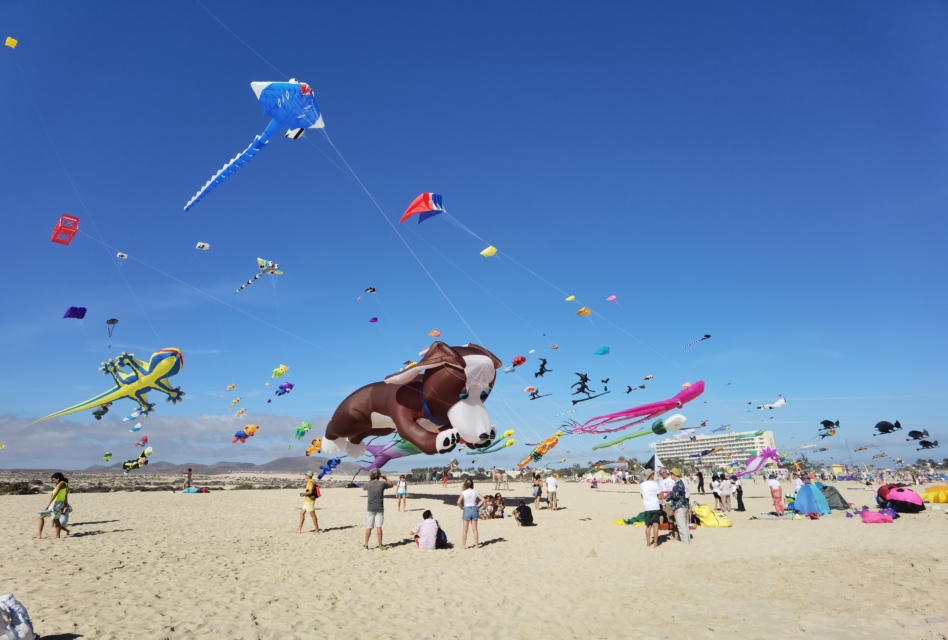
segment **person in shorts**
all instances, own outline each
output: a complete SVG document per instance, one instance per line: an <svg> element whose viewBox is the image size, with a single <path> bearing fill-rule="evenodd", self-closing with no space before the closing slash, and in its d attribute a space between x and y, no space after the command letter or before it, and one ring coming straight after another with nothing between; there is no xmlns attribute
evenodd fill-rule
<svg viewBox="0 0 948 640"><path fill-rule="evenodd" d="M377 529L377 548L381 550L388 549L383 543L384 504L383 499L385 490L394 486L392 482L377 469L372 469L370 472L369 481L362 486L367 494L367 506L366 527L363 550L367 550L372 529Z"/></svg>
<svg viewBox="0 0 948 640"><path fill-rule="evenodd" d="M314 527L313 532L320 533L317 517L315 511L316 487L312 472L305 473L306 485L304 492L300 493L300 497L304 497L304 504L300 512L300 516L298 529L298 533L301 533L306 514L309 513L313 522Z"/></svg>
<svg viewBox="0 0 948 640"><path fill-rule="evenodd" d="M557 491L558 486L556 474L551 474L546 478L547 496L547 510L558 510Z"/></svg>
<svg viewBox="0 0 948 640"><path fill-rule="evenodd" d="M407 481L405 475L400 475L396 488L397 508L399 512L403 511L407 512Z"/></svg>
<svg viewBox="0 0 948 640"><path fill-rule="evenodd" d="M662 512L658 494L662 491L660 485L654 480L655 474L654 470L646 470L645 474L645 478L640 484L640 493L642 498L645 518L645 528L647 547L658 547L658 542L659 523Z"/></svg>
<svg viewBox="0 0 948 640"><path fill-rule="evenodd" d="M473 481L469 478L464 481L463 490L458 499L457 504L462 510L462 520L463 524L462 535L462 549L466 549L466 540L469 527L473 530L475 548L479 548L478 528L479 508L484 504L484 500L480 495L473 487Z"/></svg>

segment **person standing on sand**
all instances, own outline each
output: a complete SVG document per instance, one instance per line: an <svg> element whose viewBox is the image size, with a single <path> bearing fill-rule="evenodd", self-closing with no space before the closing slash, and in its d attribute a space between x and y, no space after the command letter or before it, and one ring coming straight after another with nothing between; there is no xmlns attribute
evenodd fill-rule
<svg viewBox="0 0 948 640"><path fill-rule="evenodd" d="M704 477L701 471L698 471L696 475L697 479L697 489L700 494L704 495L705 493Z"/></svg>
<svg viewBox="0 0 948 640"><path fill-rule="evenodd" d="M443 479L442 477L443 484L443 488L447 488L449 479L448 470L446 469L443 473Z"/></svg>
<svg viewBox="0 0 948 640"><path fill-rule="evenodd" d="M504 470L502 472L502 480L503 490L509 490L509 485L508 476L507 472Z"/></svg>
<svg viewBox="0 0 948 640"><path fill-rule="evenodd" d="M532 494L534 498L534 508L538 510L540 509L540 503L542 495L542 487L540 479L538 474L535 473L532 488Z"/></svg>
<svg viewBox="0 0 948 640"><path fill-rule="evenodd" d="M184 483L184 489L192 488L192 468L188 468L186 473L186 477Z"/></svg>
<svg viewBox="0 0 948 640"><path fill-rule="evenodd" d="M736 497L737 505L737 512L743 512L746 510L743 501L743 493L742 480L737 475L732 476L732 480L734 487L734 493Z"/></svg>
<svg viewBox="0 0 948 640"><path fill-rule="evenodd" d="M640 484L640 493L642 498L645 517L645 528L647 547L658 547L658 539L659 523L661 511L661 505L658 496L661 490L659 484L654 480L655 474L654 470L647 469L643 480Z"/></svg>
<svg viewBox="0 0 948 640"><path fill-rule="evenodd" d="M377 548L381 550L388 550L383 543L384 504L383 499L385 490L393 487L393 483L377 469L371 469L369 478L369 482L364 484L363 488L367 493L367 516L363 550L368 550L370 535L373 528L377 530Z"/></svg>
<svg viewBox="0 0 948 640"><path fill-rule="evenodd" d="M35 537L37 540L43 538L43 531L46 517L50 517L56 532L54 538L60 538L61 531L65 531L68 536L70 531L61 525L60 518L68 509L68 489L69 491L68 479L60 472L55 472L51 477L54 487L50 496L50 501L46 509L39 512L39 518L38 531Z"/></svg>
<svg viewBox="0 0 948 640"><path fill-rule="evenodd" d="M686 491L686 486L682 478L680 469L674 467L670 472L674 484L668 497L668 501L671 505L677 527L680 540L685 544L690 544L690 534L688 513L689 509L689 500Z"/></svg>
<svg viewBox="0 0 948 640"><path fill-rule="evenodd" d="M407 483L405 475L400 475L396 489L397 507L397 511L403 511L407 512Z"/></svg>
<svg viewBox="0 0 948 640"><path fill-rule="evenodd" d="M556 474L551 474L546 478L547 494L547 510L558 510L557 490L558 486L557 481Z"/></svg>
<svg viewBox="0 0 948 640"><path fill-rule="evenodd" d="M312 472L305 473L306 485L304 492L300 493L300 497L304 497L304 504L300 512L300 516L298 529L298 533L301 533L305 518L306 513L310 513L314 528L313 532L320 533L317 516L315 512L316 486Z"/></svg>
<svg viewBox="0 0 948 640"><path fill-rule="evenodd" d="M731 506L732 486L730 481L725 474L719 481L719 493L722 504L723 510L726 514L731 511Z"/></svg>
<svg viewBox="0 0 948 640"><path fill-rule="evenodd" d="M776 516L783 516L785 512L781 484L777 479L775 474L772 473L768 481L768 485L771 491L771 494L775 508Z"/></svg>
<svg viewBox="0 0 948 640"><path fill-rule="evenodd" d="M457 504L462 510L462 520L463 524L462 535L462 549L466 549L466 540L469 527L473 529L475 548L479 548L478 526L479 508L484 504L484 500L480 495L473 487L473 481L469 478L463 482L463 490L458 499Z"/></svg>

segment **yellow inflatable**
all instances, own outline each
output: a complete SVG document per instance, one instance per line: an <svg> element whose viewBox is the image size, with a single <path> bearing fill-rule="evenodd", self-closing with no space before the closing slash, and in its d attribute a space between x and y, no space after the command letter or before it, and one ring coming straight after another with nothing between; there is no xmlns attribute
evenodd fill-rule
<svg viewBox="0 0 948 640"><path fill-rule="evenodd" d="M728 528L732 527L732 520L722 512L713 510L711 506L707 505L699 505L693 508L693 514L697 517L702 527L713 528Z"/></svg>

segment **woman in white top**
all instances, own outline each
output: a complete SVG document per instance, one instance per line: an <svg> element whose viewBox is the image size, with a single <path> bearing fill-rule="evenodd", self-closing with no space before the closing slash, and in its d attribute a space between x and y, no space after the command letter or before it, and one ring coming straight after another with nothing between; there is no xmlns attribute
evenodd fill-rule
<svg viewBox="0 0 948 640"><path fill-rule="evenodd" d="M398 480L396 492L397 502L397 511L403 511L407 512L407 482L405 476L401 475Z"/></svg>
<svg viewBox="0 0 948 640"><path fill-rule="evenodd" d="M473 529L475 548L479 548L478 527L479 508L484 502L482 497L473 487L473 481L469 478L464 481L462 492L458 499L457 504L462 510L462 520L463 524L462 537L462 549L466 549L466 540L469 526Z"/></svg>
<svg viewBox="0 0 948 640"><path fill-rule="evenodd" d="M720 480L718 474L713 474L711 484L712 493L714 497L715 501L715 509L722 510L722 505L720 493Z"/></svg>

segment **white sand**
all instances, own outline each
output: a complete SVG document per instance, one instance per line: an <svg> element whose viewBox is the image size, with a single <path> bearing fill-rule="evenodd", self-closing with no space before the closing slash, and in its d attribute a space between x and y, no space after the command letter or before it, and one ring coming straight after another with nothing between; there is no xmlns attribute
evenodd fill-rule
<svg viewBox="0 0 948 640"><path fill-rule="evenodd" d="M73 639L184 638L586 638L948 638L948 603L948 518L943 510L903 517L892 525L867 525L838 513L815 522L749 520L773 507L760 482L745 485L748 513L733 513L733 529L698 529L690 548L672 541L647 550L642 528L611 524L642 510L636 486L560 484L560 512L536 511L537 528L518 528L512 519L480 522L482 549L462 551L460 510L454 505L460 486L411 485L408 513L397 513L394 497L386 500L385 540L391 549L361 551L366 497L360 489L327 488L317 504L322 534L296 533L301 498L296 490L220 491L205 495L161 493L73 494L72 537L60 540L33 540L37 511L45 506L46 495L0 497L0 593L11 592L26 605L40 634ZM426 507L432 509L456 547L450 551L420 552L406 538ZM873 492L852 482L836 485L855 505L869 504ZM529 485L517 483L504 496L529 500Z"/></svg>

